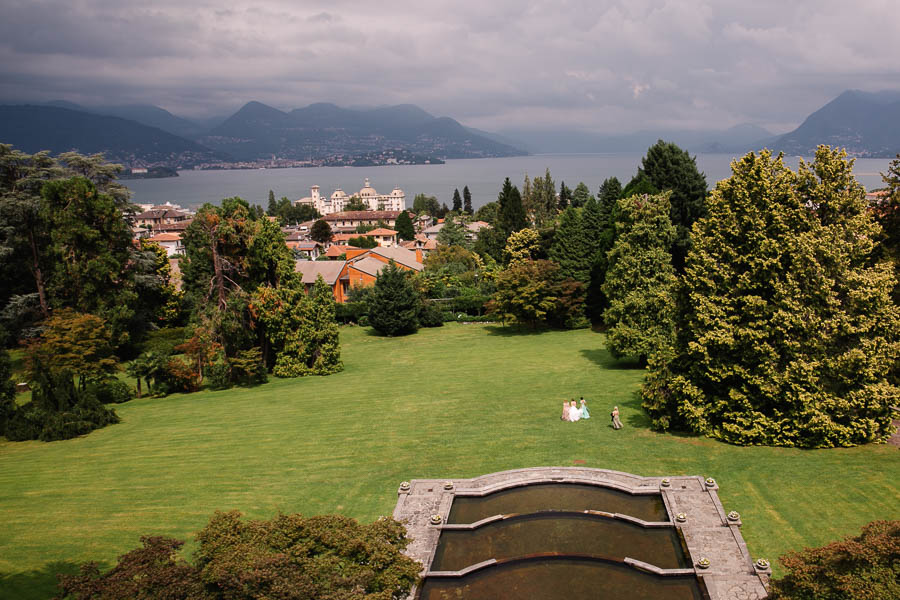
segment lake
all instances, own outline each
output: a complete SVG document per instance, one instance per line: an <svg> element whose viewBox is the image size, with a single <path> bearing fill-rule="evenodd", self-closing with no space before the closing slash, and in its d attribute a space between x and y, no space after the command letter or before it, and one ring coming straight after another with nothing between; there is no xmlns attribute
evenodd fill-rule
<svg viewBox="0 0 900 600"><path fill-rule="evenodd" d="M168 201L189 208L196 208L207 202L216 203L227 197L238 196L253 204L267 205L268 191L273 190L277 198L285 196L293 200L308 196L311 185L320 185L322 195L329 195L339 186L350 195L363 187L366 177L379 193L389 193L396 185L406 192L406 207L411 207L414 196L422 192L450 205L454 188L470 187L475 208L496 199L506 176L520 189L526 173L531 177L543 174L548 167L558 188L561 180L572 190L582 180L595 195L604 178L617 176L624 186L635 174L643 154L617 154L539 155L502 158L451 160L442 165L409 165L366 167L328 167L277 169L210 171L181 171L178 178L131 180L123 182L133 191L132 202L146 204L161 204ZM732 154L698 154L697 159L698 168L705 173L710 189L718 181L731 175ZM856 177L868 189L883 186L880 173L887 170L890 159L857 159L855 169ZM786 161L792 169L797 169L798 157L789 157Z"/></svg>

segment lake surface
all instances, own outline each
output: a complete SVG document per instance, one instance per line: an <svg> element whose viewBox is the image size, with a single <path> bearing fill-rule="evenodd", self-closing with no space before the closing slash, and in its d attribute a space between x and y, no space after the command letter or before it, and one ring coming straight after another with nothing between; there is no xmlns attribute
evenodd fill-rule
<svg viewBox="0 0 900 600"><path fill-rule="evenodd" d="M451 206L453 190L468 185L476 208L496 199L506 176L520 188L526 174L532 177L543 174L548 167L558 188L561 180L572 190L582 180L595 195L604 178L617 176L624 186L639 168L643 154L618 154L538 155L519 157L483 159L449 160L443 165L408 165L369 167L336 167L211 171L181 171L178 178L131 180L123 182L133 191L132 202L146 204L161 204L168 201L189 208L196 208L207 202L218 204L225 197L239 196L252 204L267 205L268 191L273 190L277 198L285 196L293 200L308 196L311 185L320 185L322 195L329 195L338 187L351 194L363 187L366 177L379 193L389 193L396 185L405 191L407 207L411 207L415 195L421 193L436 196L439 201ZM698 154L697 161L699 169L706 174L709 187L731 174L730 163L735 156L731 154ZM884 186L879 173L886 172L891 159L857 159L855 167L856 178L868 189ZM792 169L796 169L798 157L790 157L785 161Z"/></svg>

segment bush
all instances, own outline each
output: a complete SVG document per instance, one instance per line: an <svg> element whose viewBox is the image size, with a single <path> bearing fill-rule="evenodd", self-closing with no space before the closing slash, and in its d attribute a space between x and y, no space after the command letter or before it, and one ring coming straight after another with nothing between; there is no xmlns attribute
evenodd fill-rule
<svg viewBox="0 0 900 600"><path fill-rule="evenodd" d="M240 385L253 385L265 383L267 380L267 372L262 360L262 355L260 347L255 347L247 350L239 352L237 357L227 359L231 368L231 381Z"/></svg>
<svg viewBox="0 0 900 600"><path fill-rule="evenodd" d="M418 321L421 327L438 327L442 326L444 321L443 314L437 305L434 303L425 301L422 305L418 315Z"/></svg>
<svg viewBox="0 0 900 600"><path fill-rule="evenodd" d="M109 379L104 381L91 383L87 387L87 393L91 394L96 400L102 404L119 404L129 401L133 398L131 387L123 381L116 379Z"/></svg>
<svg viewBox="0 0 900 600"><path fill-rule="evenodd" d="M226 389L232 386L231 373L231 366L228 360L221 356L207 367L205 374L205 378L210 387L217 390Z"/></svg>
<svg viewBox="0 0 900 600"><path fill-rule="evenodd" d="M344 516L328 515L305 518L300 515L279 515L267 521L241 521L239 512L217 513L196 537L199 543L192 564L176 557L184 542L165 537L141 537L143 546L120 557L117 565L101 575L95 564L83 565L81 575L60 576L61 597L77 599L126 599L149 600L158 598L204 600L265 598L335 600L393 600L405 597L418 579L420 564L401 553L408 543L403 525L391 519L382 518L370 524L363 524Z"/></svg>
<svg viewBox="0 0 900 600"><path fill-rule="evenodd" d="M890 521L875 521L864 526L860 536L848 538L819 548L807 549L781 557L780 561L788 572L782 579L772 581L772 600L876 600L900 597L900 521Z"/></svg>
<svg viewBox="0 0 900 600"><path fill-rule="evenodd" d="M165 383L164 391L169 392L180 392L191 393L199 390L201 381L199 376L194 370L194 365L182 356L177 356L169 359L166 365L166 371L163 377L164 385Z"/></svg>
<svg viewBox="0 0 900 600"><path fill-rule="evenodd" d="M369 320L368 315L363 315L358 319L358 324L361 326L369 326L370 324Z"/></svg>
<svg viewBox="0 0 900 600"><path fill-rule="evenodd" d="M141 348L141 353L152 352L165 356L169 356L175 353L174 347L185 341L185 327L174 327L172 328L163 328L148 332Z"/></svg>
<svg viewBox="0 0 900 600"><path fill-rule="evenodd" d="M351 323L360 323L360 319L367 315L368 308L364 301L351 301L341 304L336 304L335 309L335 316L337 321L344 324Z"/></svg>

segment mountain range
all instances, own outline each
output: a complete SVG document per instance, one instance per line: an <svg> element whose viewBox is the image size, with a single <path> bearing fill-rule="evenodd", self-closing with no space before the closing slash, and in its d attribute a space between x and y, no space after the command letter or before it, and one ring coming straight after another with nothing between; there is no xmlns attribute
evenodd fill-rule
<svg viewBox="0 0 900 600"><path fill-rule="evenodd" d="M163 166L177 168L224 166L238 162L260 163L277 157L279 164L353 164L353 157L395 157L395 151L424 158L467 158L513 156L528 153L642 152L661 137L693 152L741 153L766 147L792 154L811 155L819 143L845 147L853 156L892 157L900 151L900 92L863 92L849 89L807 117L797 129L780 136L754 124L744 124L724 130L641 131L625 135L607 135L575 130L506 130L496 133L465 127L450 117L436 117L412 104L373 108L344 108L322 102L285 112L258 102L249 102L232 115L200 121L183 118L153 105L137 105L85 107L62 100L40 105L0 105L0 142L9 143L29 153L44 149L57 153L75 149L83 153L105 152L109 159L130 166Z"/></svg>
<svg viewBox="0 0 900 600"><path fill-rule="evenodd" d="M269 161L275 157L284 161L334 162L334 157L371 157L379 153L441 158L473 158L522 155L524 151L469 130L451 118L434 116L411 104L369 109L345 109L332 104L321 103L285 112L258 102L249 102L231 116L206 125L182 118L153 105L83 107L66 101L56 101L45 105L0 106L0 141L11 144L27 152L47 149L55 154L74 149L84 153L105 151L109 159L131 166L157 166L182 167L239 162Z"/></svg>

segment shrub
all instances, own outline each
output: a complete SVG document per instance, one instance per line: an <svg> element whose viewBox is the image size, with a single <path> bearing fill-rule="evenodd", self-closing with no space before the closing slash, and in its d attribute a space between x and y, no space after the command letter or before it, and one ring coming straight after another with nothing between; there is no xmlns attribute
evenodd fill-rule
<svg viewBox="0 0 900 600"><path fill-rule="evenodd" d="M890 521L875 521L864 526L860 536L852 537L820 547L791 553L779 559L788 572L783 578L772 582L772 600L877 600L900 597L900 520Z"/></svg>
<svg viewBox="0 0 900 600"><path fill-rule="evenodd" d="M232 377L230 362L224 356L220 356L206 368L205 377L211 389L221 390L231 387L232 383L231 375Z"/></svg>
<svg viewBox="0 0 900 600"><path fill-rule="evenodd" d="M123 381L116 379L110 379L93 383L88 385L87 392L102 404L118 404L126 402L132 399L132 391L130 386Z"/></svg>
<svg viewBox="0 0 900 600"><path fill-rule="evenodd" d="M421 327L438 327L442 326L444 321L442 312L435 303L429 302L423 302L417 318Z"/></svg>
<svg viewBox="0 0 900 600"><path fill-rule="evenodd" d="M178 391L188 393L196 392L199 389L201 381L200 376L195 372L193 363L182 356L177 356L169 359L166 365L166 372L164 376L167 391Z"/></svg>
<svg viewBox="0 0 900 600"><path fill-rule="evenodd" d="M231 381L240 385L255 385L267 382L267 374L265 366L263 363L261 350L258 346L247 350L239 352L238 356L228 359L231 369Z"/></svg>
<svg viewBox="0 0 900 600"><path fill-rule="evenodd" d="M172 328L163 328L148 332L145 340L142 345L142 353L147 352L153 352L165 356L169 356L175 353L174 347L185 341L185 327L174 327Z"/></svg>

